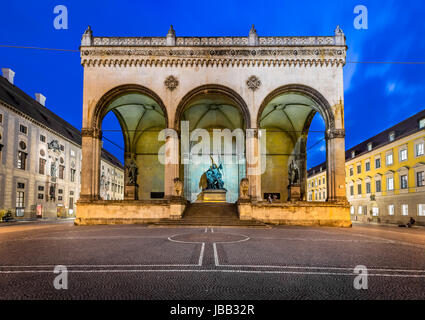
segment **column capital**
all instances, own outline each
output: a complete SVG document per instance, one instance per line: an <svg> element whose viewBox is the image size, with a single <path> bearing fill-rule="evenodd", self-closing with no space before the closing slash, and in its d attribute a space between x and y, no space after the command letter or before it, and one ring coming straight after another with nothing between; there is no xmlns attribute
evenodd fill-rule
<svg viewBox="0 0 425 320"><path fill-rule="evenodd" d="M245 130L246 134L247 139L248 138L253 138L251 137L258 138L259 132L259 130L262 130L258 128L250 128Z"/></svg>
<svg viewBox="0 0 425 320"><path fill-rule="evenodd" d="M100 139L102 139L102 132L100 129L96 128L82 128L81 131L82 137L90 137Z"/></svg>
<svg viewBox="0 0 425 320"><path fill-rule="evenodd" d="M330 130L326 131L326 139L328 140L336 138L345 138L345 129L328 129Z"/></svg>

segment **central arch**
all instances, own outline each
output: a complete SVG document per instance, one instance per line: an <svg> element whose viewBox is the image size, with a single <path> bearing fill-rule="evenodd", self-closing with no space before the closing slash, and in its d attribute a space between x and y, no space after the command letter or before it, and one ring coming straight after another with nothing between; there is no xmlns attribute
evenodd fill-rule
<svg viewBox="0 0 425 320"><path fill-rule="evenodd" d="M249 128L251 119L247 105L240 95L230 88L215 83L198 87L192 90L184 96L177 107L174 125L176 130L180 132L181 139L188 139L193 135L197 135L195 140L190 139L187 149L180 147L180 163L179 174L184 180L184 196L192 202L197 201L202 191L200 180L201 176L210 166L212 161L219 165L219 162L223 163L223 179L227 190L226 197L226 202L237 202L240 179L246 178L245 135L245 129ZM208 149L200 162L194 161L198 155L195 151L197 144L205 141L208 140ZM216 129L225 134L232 134L229 140L222 136L218 137ZM220 150L213 146L213 142L220 140ZM201 131L206 135L198 136L199 129L205 129ZM187 127L181 127L182 121L186 121Z"/></svg>

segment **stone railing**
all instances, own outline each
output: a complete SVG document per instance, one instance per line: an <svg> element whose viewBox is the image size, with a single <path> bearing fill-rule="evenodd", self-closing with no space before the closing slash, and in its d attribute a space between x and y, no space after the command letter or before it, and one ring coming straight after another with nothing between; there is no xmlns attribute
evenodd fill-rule
<svg viewBox="0 0 425 320"><path fill-rule="evenodd" d="M334 36L320 36L316 37L258 37L258 46L330 46L341 45ZM92 46L167 46L167 37L93 37ZM189 47L194 46L249 46L249 41L248 37L175 37L175 46L185 46Z"/></svg>

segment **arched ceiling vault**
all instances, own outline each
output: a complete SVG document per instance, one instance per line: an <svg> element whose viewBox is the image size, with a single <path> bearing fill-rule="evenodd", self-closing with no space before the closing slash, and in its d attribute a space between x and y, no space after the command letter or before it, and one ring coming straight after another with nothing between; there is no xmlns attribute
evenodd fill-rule
<svg viewBox="0 0 425 320"><path fill-rule="evenodd" d="M108 106L107 111L113 111L117 117L123 131L125 142L125 148L127 152L134 152L136 145L145 131L154 130L158 131L166 127L165 117L162 109L151 97L136 93L131 93L122 96L116 99Z"/></svg>

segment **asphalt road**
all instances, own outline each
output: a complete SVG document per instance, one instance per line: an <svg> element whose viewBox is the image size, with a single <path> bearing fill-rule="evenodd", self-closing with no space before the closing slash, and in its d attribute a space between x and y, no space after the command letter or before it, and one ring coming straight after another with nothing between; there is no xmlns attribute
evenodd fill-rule
<svg viewBox="0 0 425 320"><path fill-rule="evenodd" d="M270 229L236 228L163 228L134 225L78 227L68 223L16 224L0 228L0 299L237 299L425 299L425 229L403 229L395 227L355 226L351 229L296 227L274 227ZM357 289L353 284L359 282L354 270L357 265L367 267L367 289ZM67 289L55 289L54 282L58 274L61 278L60 284L67 283ZM66 266L67 273L53 273L57 265ZM365 288L366 277L361 282Z"/></svg>

